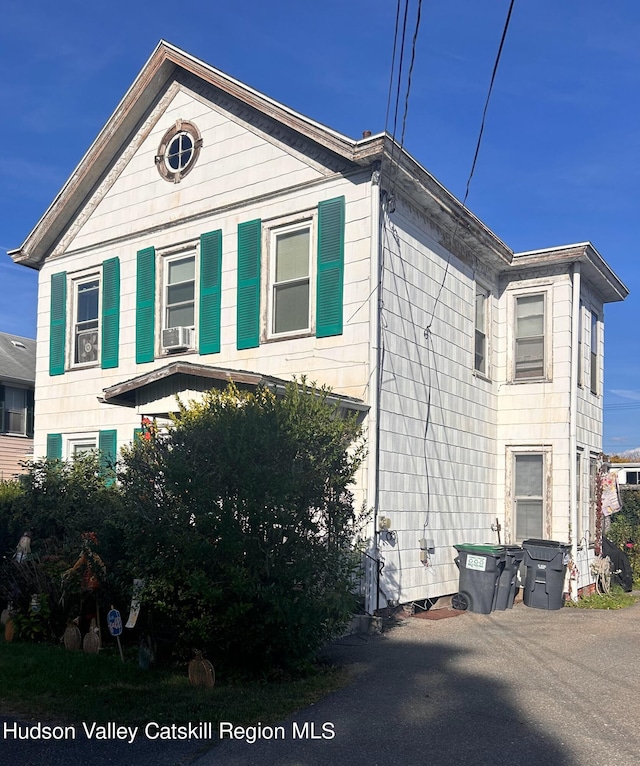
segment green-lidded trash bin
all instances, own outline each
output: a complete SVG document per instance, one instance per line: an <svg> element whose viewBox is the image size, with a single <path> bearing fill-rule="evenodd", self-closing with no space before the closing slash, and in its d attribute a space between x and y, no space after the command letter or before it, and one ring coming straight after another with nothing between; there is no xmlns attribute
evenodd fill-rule
<svg viewBox="0 0 640 766"><path fill-rule="evenodd" d="M455 609L468 610L476 613L487 614L493 611L498 581L505 565L505 554L503 546L470 544L460 544L453 546L459 554L455 561L459 568L459 592L452 597L452 605Z"/></svg>
<svg viewBox="0 0 640 766"><path fill-rule="evenodd" d="M548 610L559 610L563 605L564 584L566 569L569 558L570 545L551 540L530 539L523 542L522 546L525 552L524 561L526 572L523 599L525 605L530 607Z"/></svg>
<svg viewBox="0 0 640 766"><path fill-rule="evenodd" d="M499 577L495 599L494 609L500 611L513 608L517 586L517 579L518 571L525 555L525 551L518 545L507 545L502 547L505 554L505 562L504 567Z"/></svg>

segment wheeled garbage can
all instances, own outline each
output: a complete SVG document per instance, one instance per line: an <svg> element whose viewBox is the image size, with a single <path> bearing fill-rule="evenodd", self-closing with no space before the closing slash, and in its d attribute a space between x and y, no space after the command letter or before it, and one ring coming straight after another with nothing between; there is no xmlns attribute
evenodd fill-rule
<svg viewBox="0 0 640 766"><path fill-rule="evenodd" d="M570 545L550 540L529 539L523 542L522 546L525 552L524 561L526 572L523 599L525 605L530 607L548 610L559 610L563 605L564 584L566 569L569 558Z"/></svg>
<svg viewBox="0 0 640 766"><path fill-rule="evenodd" d="M494 609L500 611L513 608L517 586L517 579L518 571L525 555L525 551L518 545L507 545L502 546L505 554L505 562L504 567L499 577L495 597Z"/></svg>
<svg viewBox="0 0 640 766"><path fill-rule="evenodd" d="M504 568L505 562L504 546L467 544L460 544L453 546L459 554L455 561L459 569L459 592L452 597L452 605L455 609L468 610L476 613L487 614L493 610L499 578Z"/></svg>

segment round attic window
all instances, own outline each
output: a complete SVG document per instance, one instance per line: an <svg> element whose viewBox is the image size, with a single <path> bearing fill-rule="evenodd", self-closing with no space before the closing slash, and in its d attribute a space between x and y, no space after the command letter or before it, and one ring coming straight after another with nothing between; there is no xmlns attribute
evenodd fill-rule
<svg viewBox="0 0 640 766"><path fill-rule="evenodd" d="M179 120L164 135L155 158L156 165L161 176L168 181L177 183L191 171L198 157L202 143L199 131L193 123Z"/></svg>

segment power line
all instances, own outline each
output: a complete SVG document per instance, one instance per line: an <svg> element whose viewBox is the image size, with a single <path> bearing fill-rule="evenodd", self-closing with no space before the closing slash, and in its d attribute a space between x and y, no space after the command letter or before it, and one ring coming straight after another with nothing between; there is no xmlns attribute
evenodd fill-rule
<svg viewBox="0 0 640 766"><path fill-rule="evenodd" d="M510 22L515 0L511 0L504 26L499 46L494 64L489 87L483 110L480 128L470 172L467 180L464 197L462 203L463 210L466 210L466 204L470 189L470 185L474 174L478 158L484 130L487 112L496 76ZM446 279L449 270L451 259L451 253L449 253L445 269L438 291L426 332L430 330ZM452 246L455 241L461 217L457 217L452 238Z"/></svg>

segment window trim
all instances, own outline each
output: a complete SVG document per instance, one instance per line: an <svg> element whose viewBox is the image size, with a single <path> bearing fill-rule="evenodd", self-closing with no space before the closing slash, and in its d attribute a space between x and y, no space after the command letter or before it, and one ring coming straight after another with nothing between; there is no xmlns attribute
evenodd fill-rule
<svg viewBox="0 0 640 766"><path fill-rule="evenodd" d="M514 296L513 349L513 380L516 382L529 382L542 380L546 379L547 359L547 330L546 326L547 306L546 293L542 292L531 292ZM518 308L518 301L527 299L542 298L542 359L541 363L542 371L541 375L522 376L522 374L518 375L518 341L519 341L517 328ZM537 338L541 336L529 336L532 338Z"/></svg>
<svg viewBox="0 0 640 766"><path fill-rule="evenodd" d="M583 481L584 450L578 447L576 454L576 506L577 528L574 532L577 547L581 549L583 548L585 533L584 502Z"/></svg>
<svg viewBox="0 0 640 766"><path fill-rule="evenodd" d="M303 337L315 336L316 330L317 251L317 208L294 215L263 222L263 249L267 255L267 262L262 275L262 293L265 297L261 313L261 342L272 342ZM275 278L277 238L281 235L304 230L309 230L308 289L309 293L308 308L308 327L277 333L273 329L275 305Z"/></svg>
<svg viewBox="0 0 640 766"><path fill-rule="evenodd" d="M598 314L594 311L590 311L590 322L591 326L590 335L590 391L595 396L599 396L600 390L599 378L600 366L599 344L600 332L599 328L600 324L600 320Z"/></svg>
<svg viewBox="0 0 640 766"><path fill-rule="evenodd" d="M102 289L103 285L101 271L91 271L72 277L72 297L70 331L69 354L69 369L82 369L100 366L101 362L102 298ZM91 282L96 282L98 299L96 317L96 327L89 330L79 330L78 309L79 289L82 285ZM96 332L96 350L95 359L88 361L76 361L77 343L80 332Z"/></svg>
<svg viewBox="0 0 640 766"><path fill-rule="evenodd" d="M491 290L481 283L475 282L474 307L474 337L473 370L474 374L487 380L491 379L491 354L492 346L491 342L492 312ZM477 357L478 335L479 331L478 329L477 302L480 295L484 298L483 312L484 326L484 370L478 368L477 363Z"/></svg>
<svg viewBox="0 0 640 766"><path fill-rule="evenodd" d="M0 403L0 434L4 436L19 437L29 437L29 388L22 386L3 384L1 385L2 391L2 400ZM22 431L13 431L4 427L8 423L7 416L9 412L16 412L16 410L10 410L7 406L7 391L23 391L24 406L21 408L23 429Z"/></svg>
<svg viewBox="0 0 640 766"><path fill-rule="evenodd" d="M178 119L164 134L154 159L160 175L164 180L174 183L179 183L193 168L197 162L203 142L201 135L196 125L189 121ZM176 169L171 168L168 162L168 151L175 139L181 135L188 135L192 142L191 156L185 165Z"/></svg>
<svg viewBox="0 0 640 766"><path fill-rule="evenodd" d="M551 382L553 378L553 284L546 281L533 286L524 286L520 283L515 289L511 289L508 304L508 335L510 339L507 349L507 379L510 384L522 385L530 383ZM543 346L544 360L542 377L516 378L516 331L517 299L535 296L543 296L544 302L544 320L543 327L544 331Z"/></svg>
<svg viewBox="0 0 640 766"><path fill-rule="evenodd" d="M87 432L79 434L71 434L65 437L64 442L64 451L63 453L66 461L71 461L76 456L74 451L77 446L86 446L91 445L87 451L93 450L97 452L99 440L99 432L95 431L96 432Z"/></svg>
<svg viewBox="0 0 640 766"><path fill-rule="evenodd" d="M191 330L191 342L188 348L177 351L177 353L186 353L193 352L197 347L198 342L199 312L200 307L199 298L200 285L199 254L200 242L195 240L178 248L168 249L164 252L156 251L160 273L157 290L157 326L159 330L157 341L158 347L157 356L165 356L176 352L164 348L162 340L164 330L170 329L168 325L168 289L169 267L171 263L192 258L194 265L193 290L193 324L185 327Z"/></svg>
<svg viewBox="0 0 640 766"><path fill-rule="evenodd" d="M591 453L589 456L589 506L588 527L585 531L588 535L588 547L594 547L596 540L596 529L598 513L598 489L600 461L598 455Z"/></svg>
<svg viewBox="0 0 640 766"><path fill-rule="evenodd" d="M542 532L541 539L550 539L552 526L552 482L553 458L552 447L548 445L511 445L506 448L506 516L507 526L506 535L511 543L521 543L523 538L518 538L516 533L517 525L517 502L515 481L516 477L516 457L523 455L540 455L542 459L543 486L542 491Z"/></svg>

